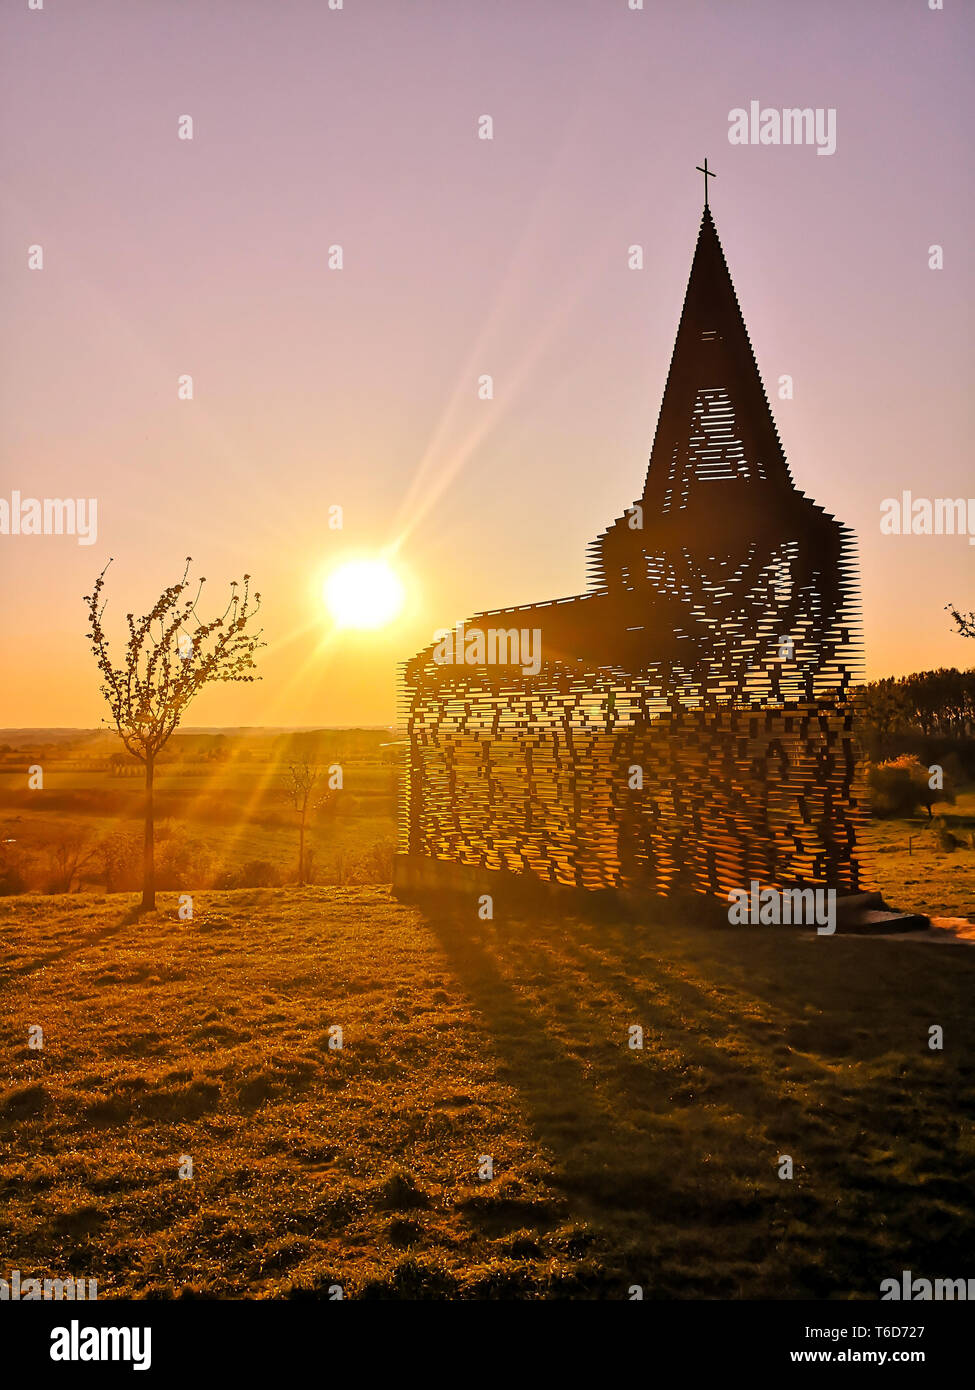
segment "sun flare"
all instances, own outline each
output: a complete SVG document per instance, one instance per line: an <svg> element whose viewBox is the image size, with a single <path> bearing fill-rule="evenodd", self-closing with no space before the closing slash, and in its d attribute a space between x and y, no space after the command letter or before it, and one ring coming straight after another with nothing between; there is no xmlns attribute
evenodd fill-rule
<svg viewBox="0 0 975 1390"><path fill-rule="evenodd" d="M381 628L396 618L402 609L405 595L402 581L390 565L383 559L362 559L344 563L328 577L324 586L324 599L331 615L339 627L366 630Z"/></svg>

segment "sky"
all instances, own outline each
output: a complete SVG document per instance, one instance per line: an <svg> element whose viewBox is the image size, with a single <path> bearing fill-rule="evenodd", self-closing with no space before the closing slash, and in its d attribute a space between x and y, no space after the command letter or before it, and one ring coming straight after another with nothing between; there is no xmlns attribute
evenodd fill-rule
<svg viewBox="0 0 975 1390"><path fill-rule="evenodd" d="M952 0L933 12L926 1L644 0L436 0L207 0L2 1L0 5L0 303L0 496L97 498L97 538L0 534L0 727L93 726L104 716L81 600L110 556L107 625L148 607L191 557L220 609L230 580L249 572L263 595L261 683L216 686L200 695L186 722L196 725L388 724L395 718L396 668L443 627L477 610L574 594L585 589L585 545L640 495L701 213L703 158L716 172L710 202L796 485L858 533L868 676L972 663L971 644L953 633L945 603L975 609L975 549L965 536L882 535L883 499L972 495L971 102L975 8ZM321 598L324 579L350 556L387 554L407 588L403 615L379 632L338 631ZM730 143L730 111L760 106L835 109L836 148ZM778 399L780 376L793 377L793 400ZM493 399L478 398L481 376L493 377ZM643 247L643 269L629 268L630 246ZM930 246L943 247L943 269L929 268ZM193 400L178 398L183 375L193 376Z"/></svg>

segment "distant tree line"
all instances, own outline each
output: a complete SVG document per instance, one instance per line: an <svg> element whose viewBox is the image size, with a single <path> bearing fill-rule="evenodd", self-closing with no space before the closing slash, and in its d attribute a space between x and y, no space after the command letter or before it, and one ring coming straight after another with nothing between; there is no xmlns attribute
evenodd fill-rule
<svg viewBox="0 0 975 1390"><path fill-rule="evenodd" d="M940 668L935 670L882 679L859 687L855 694L855 706L860 738L871 758L884 758L894 753L956 751L967 772L974 773L972 740L975 733L975 669Z"/></svg>

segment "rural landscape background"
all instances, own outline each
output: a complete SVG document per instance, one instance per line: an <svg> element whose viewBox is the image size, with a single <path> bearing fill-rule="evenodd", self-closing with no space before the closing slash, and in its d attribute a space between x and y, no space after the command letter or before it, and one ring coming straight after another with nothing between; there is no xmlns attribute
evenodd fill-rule
<svg viewBox="0 0 975 1390"><path fill-rule="evenodd" d="M253 730L176 730L160 759L155 781L157 886L174 891L272 887L297 881L300 819L291 791L290 768L308 767L316 777L308 803L305 879L326 887L389 884L398 841L405 730L389 729ZM872 682L859 690L857 723L865 760L863 798L873 813L864 845L879 888L902 908L942 918L975 914L975 672L952 669ZM143 765L127 754L114 730L0 730L0 893L136 890L142 875ZM931 766L942 767L943 793L927 788ZM30 768L42 767L43 787L30 789ZM340 769L341 788L329 786L329 768Z"/></svg>
<svg viewBox="0 0 975 1390"><path fill-rule="evenodd" d="M96 1276L101 1296L323 1297L467 1298L626 1297L636 1283L648 1298L873 1297L891 1270L964 1270L975 1231L970 1185L975 1099L971 1006L975 956L960 943L975 936L975 797L969 763L971 706L955 734L912 726L896 682L860 697L881 717L864 731L887 745L875 766L936 749L958 778L953 801L871 822L877 880L888 901L943 919L944 949L914 939L829 938L783 928L719 929L666 915L642 923L501 914L491 923L453 904L434 912L396 902L389 887L400 757L397 730L191 731L175 734L157 778L159 908L138 915L141 782L109 732L4 731L0 739L0 1042L6 1062L0 1093L0 1241L8 1263L40 1277ZM343 790L316 795L308 821L307 887L297 881L298 815L288 795L289 765L342 766ZM942 1053L926 1048L933 1021L951 1042ZM794 1182L778 1180L779 1153L794 1156ZM27 790L29 765L44 766L44 791ZM43 1019L44 1050L28 1047L28 1028ZM643 1052L625 1045L632 1024L646 1030ZM477 1166L489 1153L497 1176L484 1184ZM180 894L192 893L192 920L180 920ZM189 1155L194 1181L178 1176Z"/></svg>

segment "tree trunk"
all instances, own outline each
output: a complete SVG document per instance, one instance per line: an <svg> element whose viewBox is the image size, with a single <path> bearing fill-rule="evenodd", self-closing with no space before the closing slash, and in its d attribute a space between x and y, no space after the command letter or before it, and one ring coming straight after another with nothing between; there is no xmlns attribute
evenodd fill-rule
<svg viewBox="0 0 975 1390"><path fill-rule="evenodd" d="M150 756L146 758L145 770L145 808L143 893L141 907L143 911L155 910L154 820L153 778L154 770L154 758Z"/></svg>
<svg viewBox="0 0 975 1390"><path fill-rule="evenodd" d="M304 806L301 811L300 832L298 874L298 886L303 886L304 882L305 852L305 818L306 812Z"/></svg>

